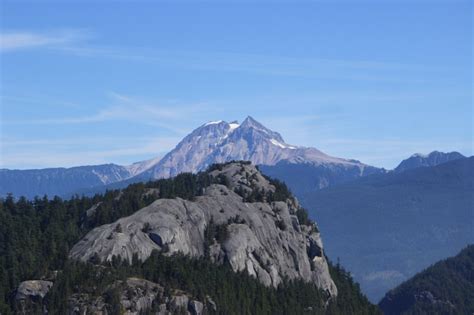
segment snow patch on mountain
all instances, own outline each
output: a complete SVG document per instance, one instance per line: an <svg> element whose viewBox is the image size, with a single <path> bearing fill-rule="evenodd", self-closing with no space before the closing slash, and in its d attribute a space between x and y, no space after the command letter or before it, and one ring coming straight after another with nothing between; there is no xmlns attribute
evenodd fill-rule
<svg viewBox="0 0 474 315"><path fill-rule="evenodd" d="M238 123L230 123L229 125L230 129L229 131L231 132L240 126Z"/></svg>
<svg viewBox="0 0 474 315"><path fill-rule="evenodd" d="M161 159L161 157L157 157L152 159L151 159L134 163L130 165L126 166L124 166L125 169L130 172L131 177L140 174L156 165Z"/></svg>
<svg viewBox="0 0 474 315"><path fill-rule="evenodd" d="M217 124L219 124L223 122L222 120L217 120L219 121L212 121L208 122L205 124L203 125L205 126Z"/></svg>
<svg viewBox="0 0 474 315"><path fill-rule="evenodd" d="M270 139L270 141L271 143L284 149L287 148L292 149L296 149L296 147L283 144L278 141L274 139Z"/></svg>
<svg viewBox="0 0 474 315"><path fill-rule="evenodd" d="M426 158L430 155L427 154L417 153L414 154L410 157L418 158L416 157L422 158Z"/></svg>
<svg viewBox="0 0 474 315"><path fill-rule="evenodd" d="M103 184L107 184L109 182L108 178L109 177L105 175L100 173L95 170L92 170L92 173L98 177L99 179Z"/></svg>

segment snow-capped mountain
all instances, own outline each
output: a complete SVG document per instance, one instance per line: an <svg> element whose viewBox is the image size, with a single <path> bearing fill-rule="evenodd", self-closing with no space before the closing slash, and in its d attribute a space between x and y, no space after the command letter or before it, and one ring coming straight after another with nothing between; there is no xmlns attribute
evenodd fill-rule
<svg viewBox="0 0 474 315"><path fill-rule="evenodd" d="M422 167L434 166L454 160L465 158L465 156L458 152L449 152L445 153L445 152L434 151L428 154L422 154L418 153L414 154L407 159L403 160L395 169L394 171L399 172L405 171L411 169Z"/></svg>
<svg viewBox="0 0 474 315"><path fill-rule="evenodd" d="M246 160L262 167L262 171L271 176L286 181L297 195L302 190L311 190L318 189L344 181L374 173L384 172L384 170L366 165L358 161L332 157L314 148L291 145L286 143L280 134L267 128L250 116L240 124L236 122L214 121L203 124L188 135L171 151L162 158L155 158L125 166L113 164L35 170L0 170L0 195L5 195L10 192L17 196L22 195L29 197L46 194L66 196L76 192L85 193L92 191L100 191L106 188L120 188L134 182L171 177L183 172L196 172L206 169L209 165L234 160Z"/></svg>
<svg viewBox="0 0 474 315"><path fill-rule="evenodd" d="M204 124L187 136L171 151L166 155L155 165L141 175L154 179L171 177L183 172L195 172L203 170L213 163L220 163L235 160L245 160L257 165L265 165L272 166L282 161L295 164L307 163L313 165L323 165L338 164L349 168L356 167L360 170L361 176L367 166L357 161L332 157L316 149L287 144L279 133L271 130L249 116L240 125L236 122L215 121Z"/></svg>

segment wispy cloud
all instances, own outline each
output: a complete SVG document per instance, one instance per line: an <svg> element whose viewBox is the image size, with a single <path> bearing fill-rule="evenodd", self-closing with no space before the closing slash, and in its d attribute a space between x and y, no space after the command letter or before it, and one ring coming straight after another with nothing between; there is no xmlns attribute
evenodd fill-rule
<svg viewBox="0 0 474 315"><path fill-rule="evenodd" d="M228 72L238 72L262 75L300 77L334 79L395 82L406 80L406 73L410 73L410 82L423 82L425 74L436 72L448 72L452 70L441 66L428 66L421 64L406 64L392 61L350 60L338 59L306 58L266 54L255 54L243 52L201 51L169 51L143 47L100 46L90 39L94 38L89 30L67 29L45 32L21 31L11 31L0 33L0 52L7 52L30 48L46 48L52 51L66 54L82 58L102 58L110 60L145 63L162 66L197 71Z"/></svg>
<svg viewBox="0 0 474 315"><path fill-rule="evenodd" d="M239 72L266 75L335 79L396 82L401 81L406 81L406 77L401 78L400 73L416 73L421 74L451 71L448 67L438 66L434 67L421 64L410 64L391 61L353 60L318 58L309 58L264 54L254 54L242 52L196 51L168 51L144 48L136 49L129 47L82 45L61 46L60 51L80 57L116 59L114 60L146 63L175 68L184 68L189 70L227 72ZM423 82L424 80L411 76L410 82Z"/></svg>
<svg viewBox="0 0 474 315"><path fill-rule="evenodd" d="M220 111L216 107L204 102L199 102L189 103L176 101L146 100L114 92L108 92L111 104L103 106L95 112L82 115L78 115L52 118L36 118L4 121L3 124L8 125L62 125L98 123L111 121L115 122L134 123L159 127L174 132L175 134L182 135L190 131L188 126L194 126L191 122L195 123L211 112L216 112Z"/></svg>
<svg viewBox="0 0 474 315"><path fill-rule="evenodd" d="M86 30L76 29L63 29L65 30L60 30L45 32L17 31L8 31L0 33L0 52L6 52L23 49L43 47L53 47L58 48L65 45L69 45L77 43L91 37L91 32Z"/></svg>

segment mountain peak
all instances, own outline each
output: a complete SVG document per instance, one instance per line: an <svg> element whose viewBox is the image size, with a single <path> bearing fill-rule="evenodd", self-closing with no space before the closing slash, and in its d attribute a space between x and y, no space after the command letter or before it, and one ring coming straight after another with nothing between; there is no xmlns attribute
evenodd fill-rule
<svg viewBox="0 0 474 315"><path fill-rule="evenodd" d="M252 117L251 116L247 116L244 120L240 126L243 128L249 128L264 129L268 129Z"/></svg>
<svg viewBox="0 0 474 315"><path fill-rule="evenodd" d="M262 124L256 120L251 116L247 116L247 117L242 123L240 126L241 129L247 129L245 130L251 129L259 131L264 137L269 139L270 141L275 140L272 142L277 142L281 144L285 144L285 142L281 135L279 133L269 129Z"/></svg>
<svg viewBox="0 0 474 315"><path fill-rule="evenodd" d="M427 154L416 153L412 155L407 159L403 160L395 169L396 172L401 172L403 171L420 167L434 166L454 160L465 158L465 156L458 152L448 152L432 151L431 153Z"/></svg>
<svg viewBox="0 0 474 315"><path fill-rule="evenodd" d="M287 144L279 133L266 127L251 116L247 116L241 124L236 121L229 122L222 120L210 121L200 126L187 136L171 151L167 154L152 168L143 173L142 177L161 178L171 177L183 172L197 172L205 169L210 165L216 163L222 163L234 160L245 160L257 165L275 165L281 161L286 161L290 163L310 163L314 165L338 165L342 164L357 168L361 172L364 167L361 163L342 159L329 156L314 148L299 147Z"/></svg>
<svg viewBox="0 0 474 315"><path fill-rule="evenodd" d="M257 120L252 117L253 116L248 115L244 120L242 124L244 125L248 124L255 125L263 126L262 124L257 121Z"/></svg>

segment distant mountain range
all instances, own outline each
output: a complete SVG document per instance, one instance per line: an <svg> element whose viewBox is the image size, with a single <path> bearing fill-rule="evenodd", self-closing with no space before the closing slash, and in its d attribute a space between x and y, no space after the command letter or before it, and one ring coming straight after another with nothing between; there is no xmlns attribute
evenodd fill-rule
<svg viewBox="0 0 474 315"><path fill-rule="evenodd" d="M419 273L396 288L387 293L379 304L385 315L412 314L474 314L474 245L470 245L455 256L438 262L425 270Z"/></svg>
<svg viewBox="0 0 474 315"><path fill-rule="evenodd" d="M168 178L184 172L196 172L206 169L209 165L234 160L246 160L261 166L263 171L267 174L287 181L297 194L303 191L311 191L370 174L385 173L385 170L367 165L355 160L332 157L316 149L287 144L280 134L267 128L249 116L240 125L236 122L215 121L204 124L185 137L176 147L161 159L157 158L124 166L113 164L37 170L8 170L4 169L0 171L0 196L11 192L16 196L24 195L31 198L37 195L57 195L66 196L76 193L86 193L102 191L108 188L122 188L131 183L161 178Z"/></svg>
<svg viewBox="0 0 474 315"><path fill-rule="evenodd" d="M172 150L162 158L155 158L125 166L113 164L108 164L67 168L57 168L22 170L0 169L0 196L4 196L8 193L29 198L46 195L68 197L74 194L90 194L116 188L123 188L132 183L154 179L171 177L184 172L196 172L204 170L211 164L226 162L233 160L246 160L260 166L262 171L266 174L286 182L297 196L368 175L388 173L385 169L374 167L352 159L347 159L330 156L315 148L298 146L287 144L279 133L267 128L249 116L241 124L237 122L213 121L204 124L190 133ZM399 172L420 166L431 166L464 157L457 152L445 153L435 151L428 155L416 154L401 163L394 171Z"/></svg>
<svg viewBox="0 0 474 315"><path fill-rule="evenodd" d="M328 256L334 259L339 258L342 264L350 270L365 292L372 301L377 301L389 290L433 263L454 254L467 245L474 242L474 157L450 161L439 165L364 177L346 183L309 193L300 198L303 205L310 210L310 216L316 218L323 234Z"/></svg>

